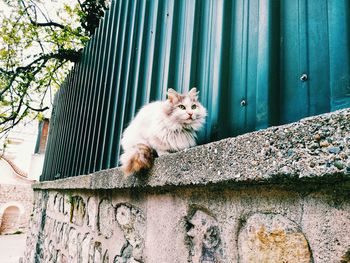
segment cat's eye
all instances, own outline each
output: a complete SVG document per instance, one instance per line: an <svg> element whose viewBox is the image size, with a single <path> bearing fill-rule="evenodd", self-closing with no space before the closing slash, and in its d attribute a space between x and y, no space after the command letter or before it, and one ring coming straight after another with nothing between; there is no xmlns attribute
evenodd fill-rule
<svg viewBox="0 0 350 263"><path fill-rule="evenodd" d="M194 103L191 107L192 110L195 110L197 107Z"/></svg>
<svg viewBox="0 0 350 263"><path fill-rule="evenodd" d="M181 104L177 106L179 107L179 108L183 110L185 110L187 108L183 105Z"/></svg>

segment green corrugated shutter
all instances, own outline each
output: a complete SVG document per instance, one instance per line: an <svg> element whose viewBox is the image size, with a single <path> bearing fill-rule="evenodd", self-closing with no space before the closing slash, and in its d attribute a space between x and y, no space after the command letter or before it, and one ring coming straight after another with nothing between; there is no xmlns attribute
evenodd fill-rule
<svg viewBox="0 0 350 263"><path fill-rule="evenodd" d="M199 139L202 143L276 125L295 121L307 116L323 113L350 106L349 48L350 44L349 1L345 0L239 0L235 1L213 0L112 0L111 5L95 34L83 52L81 61L77 63L56 95L42 180L48 180L79 175L117 166L120 152L119 143L122 131L142 105L151 101L165 98L166 90L170 87L182 92L196 86L200 91L200 99L207 108L209 113L206 126Z"/></svg>

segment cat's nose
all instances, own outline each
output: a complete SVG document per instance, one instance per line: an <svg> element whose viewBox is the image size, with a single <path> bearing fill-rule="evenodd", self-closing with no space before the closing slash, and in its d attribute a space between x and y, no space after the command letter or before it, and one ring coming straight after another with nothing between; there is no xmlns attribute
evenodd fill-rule
<svg viewBox="0 0 350 263"><path fill-rule="evenodd" d="M192 112L187 112L187 113L190 117L194 114Z"/></svg>

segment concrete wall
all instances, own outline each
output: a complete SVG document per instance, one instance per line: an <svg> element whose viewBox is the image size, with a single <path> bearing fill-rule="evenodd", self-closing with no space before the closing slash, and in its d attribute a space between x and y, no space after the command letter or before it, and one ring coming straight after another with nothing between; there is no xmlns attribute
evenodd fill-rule
<svg viewBox="0 0 350 263"><path fill-rule="evenodd" d="M350 161L350 109L306 119L299 122L223 140L159 158L150 173L125 178L117 168L88 175L51 182L44 182L34 185L35 201L24 262L144 262L157 263L188 262L277 262L338 262L350 262Z"/></svg>

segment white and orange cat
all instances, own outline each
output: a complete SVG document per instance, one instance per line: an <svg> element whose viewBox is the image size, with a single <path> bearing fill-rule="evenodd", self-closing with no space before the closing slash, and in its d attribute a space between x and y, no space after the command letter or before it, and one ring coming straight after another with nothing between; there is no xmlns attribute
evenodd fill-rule
<svg viewBox="0 0 350 263"><path fill-rule="evenodd" d="M153 154L154 150L160 156L166 154L182 150L196 145L196 132L200 130L204 124L207 111L198 100L198 93L196 88L192 88L187 94L178 94L174 89L169 89L167 95L167 100L153 102L146 105L141 109L123 133L121 144L124 151L120 158L123 172L128 175L142 170L151 168L154 159Z"/></svg>

